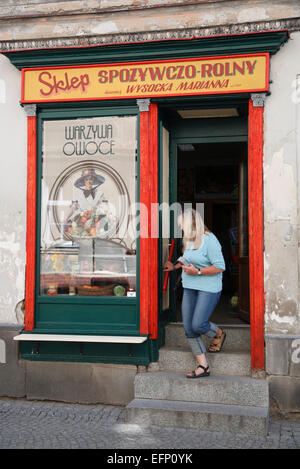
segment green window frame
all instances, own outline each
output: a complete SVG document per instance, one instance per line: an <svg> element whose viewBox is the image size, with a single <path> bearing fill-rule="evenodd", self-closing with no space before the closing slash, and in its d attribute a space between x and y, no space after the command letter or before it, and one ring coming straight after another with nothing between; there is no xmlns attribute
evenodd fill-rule
<svg viewBox="0 0 300 469"><path fill-rule="evenodd" d="M139 161L139 114L137 106L100 107L98 102L98 107L58 107L51 109L46 107L38 108L37 119L37 202L36 269L35 302L36 306L35 317L35 327L33 332L39 333L90 334L138 336L140 327L139 302L139 241L137 237L136 262L136 297L115 297L61 296L54 296L40 295L40 270L41 226L41 208L42 171L43 157L42 153L43 137L43 122L50 120L57 120L113 116L137 116L137 127L136 132L137 144L136 167L137 178L136 187L136 203L139 203L139 176L140 172Z"/></svg>

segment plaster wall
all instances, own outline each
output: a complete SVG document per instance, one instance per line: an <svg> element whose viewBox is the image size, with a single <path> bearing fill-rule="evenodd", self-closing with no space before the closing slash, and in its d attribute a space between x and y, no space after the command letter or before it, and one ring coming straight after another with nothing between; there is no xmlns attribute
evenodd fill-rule
<svg viewBox="0 0 300 469"><path fill-rule="evenodd" d="M264 123L264 217L265 277L266 307L265 324L266 334L299 334L300 327L299 302L299 261L298 250L299 228L299 196L298 185L299 173L298 168L299 144L300 92L297 88L297 77L300 73L300 65L298 61L292 59L300 55L300 32L292 34L290 39L275 56L271 57L271 71L270 78L272 82L270 86L271 95L267 97L265 104Z"/></svg>
<svg viewBox="0 0 300 469"><path fill-rule="evenodd" d="M219 0L215 1L199 0L104 0L100 2L95 0L88 0L84 2L75 1L9 2L0 7L0 50L42 47L46 43L48 47L68 45L83 45L158 39L166 39L181 37L205 36L214 34L244 33L272 29L282 29L281 20L288 22L289 29L294 28L300 18L300 5L298 0L271 0L267 2L260 0Z"/></svg>
<svg viewBox="0 0 300 469"><path fill-rule="evenodd" d="M25 245L26 223L26 172L27 168L26 159L26 116L19 103L21 78L20 73L5 56L0 55L0 126L1 148L0 187L0 211L1 215L0 234L0 324L6 323L13 324L22 323L22 312L20 307L16 309L16 305L24 299L25 269Z"/></svg>

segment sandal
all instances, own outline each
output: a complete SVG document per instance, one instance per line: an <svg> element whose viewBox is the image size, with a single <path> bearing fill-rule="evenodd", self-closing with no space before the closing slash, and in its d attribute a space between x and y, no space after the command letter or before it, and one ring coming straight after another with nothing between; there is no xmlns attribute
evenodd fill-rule
<svg viewBox="0 0 300 469"><path fill-rule="evenodd" d="M222 331L221 335L216 335L210 345L208 349L208 352L212 353L216 353L220 352L222 348L225 341L226 335L226 334L222 329ZM213 342L213 341L217 339L217 342Z"/></svg>
<svg viewBox="0 0 300 469"><path fill-rule="evenodd" d="M206 377L210 376L210 372L207 370L209 370L209 366L206 367L206 368L200 365L196 368L202 368L204 371L201 373L197 375L196 372L196 371L191 372L191 375L186 375L187 378L191 378L192 379L197 378Z"/></svg>

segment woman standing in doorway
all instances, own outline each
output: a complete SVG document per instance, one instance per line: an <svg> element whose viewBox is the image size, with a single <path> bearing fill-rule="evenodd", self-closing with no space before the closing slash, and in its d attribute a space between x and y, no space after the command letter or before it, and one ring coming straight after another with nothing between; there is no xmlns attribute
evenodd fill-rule
<svg viewBox="0 0 300 469"><path fill-rule="evenodd" d="M184 330L191 349L198 363L196 370L186 374L187 378L198 378L210 376L210 372L206 357L206 347L200 335L205 335L213 339L207 351L213 353L220 352L224 343L226 335L223 330L209 320L220 298L222 287L222 273L225 269L225 264L220 244L215 235L207 230L199 213L192 209L188 209L178 217L178 222L184 234L183 239L184 252L183 257L175 265L168 261L164 266L164 271L171 271L182 268L182 282L183 288L182 313Z"/></svg>

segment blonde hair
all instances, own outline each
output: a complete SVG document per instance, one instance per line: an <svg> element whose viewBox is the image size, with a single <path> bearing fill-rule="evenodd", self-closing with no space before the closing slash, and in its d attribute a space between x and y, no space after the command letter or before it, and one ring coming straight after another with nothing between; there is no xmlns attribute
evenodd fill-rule
<svg viewBox="0 0 300 469"><path fill-rule="evenodd" d="M200 214L195 210L191 208L185 210L182 214L179 215L178 219L178 223L181 227L184 233L183 239L183 243L184 249L192 248L188 246L192 241L193 245L192 249L197 249L201 246L205 230L204 222Z"/></svg>

